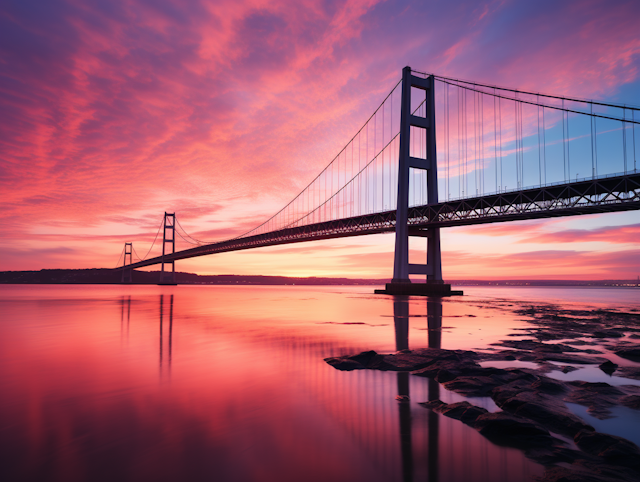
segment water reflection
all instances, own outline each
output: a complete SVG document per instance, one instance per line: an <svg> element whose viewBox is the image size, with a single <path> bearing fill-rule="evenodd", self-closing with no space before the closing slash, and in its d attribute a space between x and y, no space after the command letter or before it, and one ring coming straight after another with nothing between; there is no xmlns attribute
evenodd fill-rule
<svg viewBox="0 0 640 482"><path fill-rule="evenodd" d="M131 296L129 295L125 301L125 296L121 296L121 321L120 325L121 331L121 342L125 336L125 327L124 323L125 313L125 305L126 307L126 338L128 342L129 336L130 323L131 311Z"/></svg>
<svg viewBox="0 0 640 482"><path fill-rule="evenodd" d="M471 428L418 406L418 402L442 397L445 402L459 401L435 382L404 373L365 371L340 372L327 365L322 358L372 349L382 353L409 348L451 346L451 335L442 340L443 304L439 299L348 297L344 292L274 288L239 289L203 287L147 288L127 287L127 293L95 290L74 300L37 297L10 304L0 297L5 318L0 325L0 425L0 449L11 463L0 468L0 480L147 480L296 481L379 482L425 480L443 482L459 480L524 481L537 470L518 453L493 446ZM444 302L446 315L462 308ZM454 317L447 324L469 319Z"/></svg>
<svg viewBox="0 0 640 482"><path fill-rule="evenodd" d="M167 374L170 378L171 373L172 353L173 327L173 319L174 295L171 293L169 303L169 315L168 338L168 363L166 368ZM159 359L160 377L162 380L163 374L163 330L164 308L164 295L161 293L159 303L160 303L159 310Z"/></svg>
<svg viewBox="0 0 640 482"><path fill-rule="evenodd" d="M412 482L414 478L413 446L410 395L409 372L398 372L397 376L399 421L403 476L403 482ZM394 296L393 305L396 351L409 349L409 298L402 296ZM438 482L438 463L439 415L429 410L428 421L428 481ZM428 347L441 349L442 335L442 301L438 298L427 298ZM434 380L428 379L428 400L435 400L440 398L440 385Z"/></svg>

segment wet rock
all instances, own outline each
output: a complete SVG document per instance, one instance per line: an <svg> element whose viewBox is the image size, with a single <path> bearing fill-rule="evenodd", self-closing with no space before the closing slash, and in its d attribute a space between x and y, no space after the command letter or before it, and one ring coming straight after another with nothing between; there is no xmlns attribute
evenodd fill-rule
<svg viewBox="0 0 640 482"><path fill-rule="evenodd" d="M624 336L624 333L616 330L599 330L592 333L592 336L596 338L620 338Z"/></svg>
<svg viewBox="0 0 640 482"><path fill-rule="evenodd" d="M640 362L640 348L624 348L626 349L622 349L615 351L615 354L621 357L626 358L630 360Z"/></svg>
<svg viewBox="0 0 640 482"><path fill-rule="evenodd" d="M492 392L492 397L497 405L505 411L527 418L536 422L551 431L573 437L580 430L594 429L569 411L564 404L556 398L539 392L533 391L531 385L524 387L521 382L497 388Z"/></svg>
<svg viewBox="0 0 640 482"><path fill-rule="evenodd" d="M496 387L500 386L503 382L499 379L488 376L459 376L452 380L444 383L444 387L448 390L470 397L488 396L491 391Z"/></svg>
<svg viewBox="0 0 640 482"><path fill-rule="evenodd" d="M620 478L618 474L613 477L589 470L585 468L567 467L554 467L546 467L543 476L535 479L540 482L618 482L622 480L634 480L632 479Z"/></svg>
<svg viewBox="0 0 640 482"><path fill-rule="evenodd" d="M620 404L625 406L636 410L640 410L640 396L638 395L628 395L619 399Z"/></svg>
<svg viewBox="0 0 640 482"><path fill-rule="evenodd" d="M484 436L492 442L498 445L514 447L524 449L549 446L553 444L554 440L545 429L525 418L503 412L486 413L479 416L472 425L475 428Z"/></svg>
<svg viewBox="0 0 640 482"><path fill-rule="evenodd" d="M607 361L599 365L600 370L601 370L608 375L611 375L615 372L618 367L618 365L608 360Z"/></svg>
<svg viewBox="0 0 640 482"><path fill-rule="evenodd" d="M570 372L578 370L579 368L567 365L567 366L560 367L563 369L561 369L562 373L570 373Z"/></svg>
<svg viewBox="0 0 640 482"><path fill-rule="evenodd" d="M584 431L577 434L574 439L575 442L580 449L592 455L596 455L605 459L608 463L630 467L635 469L640 468L640 448L633 443L621 437L590 431Z"/></svg>
<svg viewBox="0 0 640 482"><path fill-rule="evenodd" d="M538 353L535 361L554 361L562 363L581 364L588 364L603 363L607 359L600 357L590 357L582 355L573 354L565 353L546 353L542 354Z"/></svg>
<svg viewBox="0 0 640 482"><path fill-rule="evenodd" d="M606 383L596 383L580 381L568 382L568 384L574 387L571 393L564 398L565 401L580 404L588 407L587 411L593 416L601 420L606 419L611 417L611 413L610 408L617 405L619 398L625 394L621 390Z"/></svg>
<svg viewBox="0 0 640 482"><path fill-rule="evenodd" d="M460 420L464 423L472 425L480 415L487 413L489 412L484 408L475 406L466 401L451 404L447 404L439 400L430 401L422 403L420 404L448 417Z"/></svg>
<svg viewBox="0 0 640 482"><path fill-rule="evenodd" d="M452 380L466 372L466 373L475 372L476 369L483 369L478 364L471 360L458 361L456 360L438 359L424 368L411 372L414 375L437 379L441 383Z"/></svg>
<svg viewBox="0 0 640 482"><path fill-rule="evenodd" d="M568 390L568 386L563 382L549 377L544 376L539 378L530 385L536 391L548 394L558 394L566 392Z"/></svg>
<svg viewBox="0 0 640 482"><path fill-rule="evenodd" d="M350 359L346 357L332 357L324 359L328 364L337 369L343 371L350 371L358 369L365 369L366 367L360 363L354 360Z"/></svg>
<svg viewBox="0 0 640 482"><path fill-rule="evenodd" d="M640 380L640 367L619 367L617 371L617 375L620 376L627 378L638 380Z"/></svg>
<svg viewBox="0 0 640 482"><path fill-rule="evenodd" d="M581 351L568 345L558 343L556 344L548 344L533 340L505 340L498 343L492 344L496 346L504 346L521 350L524 350L555 353L574 352Z"/></svg>

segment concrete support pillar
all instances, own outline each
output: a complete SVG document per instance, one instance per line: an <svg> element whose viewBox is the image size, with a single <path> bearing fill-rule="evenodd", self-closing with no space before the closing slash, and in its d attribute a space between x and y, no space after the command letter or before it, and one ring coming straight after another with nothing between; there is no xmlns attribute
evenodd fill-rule
<svg viewBox="0 0 640 482"><path fill-rule="evenodd" d="M175 213L169 213L165 212L164 215L163 241L162 246L162 250L161 271L159 284L164 285L173 285L177 284L175 278L175 261L172 259L165 259L166 256L175 253ZM171 271L165 270L165 265L171 265ZM168 247L172 250L168 253Z"/></svg>
<svg viewBox="0 0 640 482"><path fill-rule="evenodd" d="M409 225L409 193L410 169L419 169L427 172L427 204L436 204L438 200L437 159L435 121L435 80L433 76L425 78L412 75L411 67L405 67L403 71L402 86L397 206L395 232L395 246L393 279L381 293L401 295L419 294L441 296L461 293L451 291L451 286L443 284L441 264L440 228L417 229ZM409 262L409 236L419 236L427 239L427 264L413 264ZM414 134L419 133L427 137L419 141L426 143L426 159L412 156L410 152L412 127L416 128ZM425 117L414 115L412 111L412 88L425 91ZM410 278L411 274L426 275L426 284L412 284Z"/></svg>
<svg viewBox="0 0 640 482"><path fill-rule="evenodd" d="M132 243L125 243L124 253L124 257L123 266L132 265ZM133 269L122 269L121 283L132 283L132 275Z"/></svg>

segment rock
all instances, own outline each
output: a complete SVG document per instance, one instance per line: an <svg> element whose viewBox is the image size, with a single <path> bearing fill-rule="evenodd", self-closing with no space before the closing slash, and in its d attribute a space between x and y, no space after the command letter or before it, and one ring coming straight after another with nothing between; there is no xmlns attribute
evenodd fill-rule
<svg viewBox="0 0 640 482"><path fill-rule="evenodd" d="M592 455L596 455L605 459L609 463L635 468L640 468L640 448L633 443L621 437L590 431L578 432L574 438L575 442L580 449Z"/></svg>
<svg viewBox="0 0 640 482"><path fill-rule="evenodd" d="M345 357L331 357L325 359L325 362L337 369L343 371L351 371L357 369L362 369L367 368L358 362Z"/></svg>
<svg viewBox="0 0 640 482"><path fill-rule="evenodd" d="M535 478L540 482L618 482L623 479L617 477L613 478L607 476L600 473L594 472L583 468L571 466L571 468L554 466L552 467L546 467L543 477Z"/></svg>
<svg viewBox="0 0 640 482"><path fill-rule="evenodd" d="M524 449L549 446L553 444L554 440L545 429L525 418L503 412L487 413L480 415L472 425L475 428L484 436L492 442L498 445L514 447Z"/></svg>
<svg viewBox="0 0 640 482"><path fill-rule="evenodd" d="M521 384L512 384L495 389L492 396L497 405L505 411L532 420L553 432L573 437L579 431L593 428L585 423L578 417L569 411L563 403L555 398L543 393L532 391L531 386L526 387Z"/></svg>
<svg viewBox="0 0 640 482"><path fill-rule="evenodd" d="M468 397L488 396L493 389L503 384L503 380L489 376L460 376L443 384L445 388Z"/></svg>
<svg viewBox="0 0 640 482"><path fill-rule="evenodd" d="M595 383L580 381L568 382L568 384L574 387L573 391L563 399L566 401L580 404L588 407L588 412L595 417L599 419L606 419L611 417L610 408L616 405L620 397L625 394L621 390L606 383Z"/></svg>
<svg viewBox="0 0 640 482"><path fill-rule="evenodd" d="M608 375L612 375L616 370L618 367L618 365L608 360L607 361L599 365L599 367L602 371Z"/></svg>
<svg viewBox="0 0 640 482"><path fill-rule="evenodd" d="M592 336L596 338L620 338L624 336L624 333L619 331L613 330L599 330L592 333Z"/></svg>
<svg viewBox="0 0 640 482"><path fill-rule="evenodd" d="M561 370L563 374L564 373L570 373L570 372L578 370L579 368L566 365L568 366L563 366Z"/></svg>
<svg viewBox="0 0 640 482"><path fill-rule="evenodd" d="M615 351L615 354L621 357L640 362L640 348L625 348L627 349L622 349Z"/></svg>
<svg viewBox="0 0 640 482"><path fill-rule="evenodd" d="M420 404L446 416L452 418L459 420L467 424L473 424L479 416L488 412L485 408L475 406L466 401L451 404L447 404L439 400L428 401Z"/></svg>
<svg viewBox="0 0 640 482"><path fill-rule="evenodd" d="M590 364L601 363L607 360L601 357L590 357L582 355L563 353L537 353L535 361L554 361L562 363L581 364Z"/></svg>
<svg viewBox="0 0 640 482"><path fill-rule="evenodd" d="M419 404L434 411L438 413L443 413L440 411L440 407L449 405L438 399L435 400L431 400L426 402L420 402Z"/></svg>
<svg viewBox="0 0 640 482"><path fill-rule="evenodd" d="M640 368L636 367L619 367L617 371L617 375L620 376L627 378L633 379L640 380Z"/></svg>
<svg viewBox="0 0 640 482"><path fill-rule="evenodd" d="M619 399L620 404L625 406L636 410L640 410L640 396L636 395L628 395Z"/></svg>
<svg viewBox="0 0 640 482"><path fill-rule="evenodd" d="M568 386L564 382L548 377L544 376L540 376L537 380L532 383L531 387L537 391L548 394L559 394L568 391Z"/></svg>

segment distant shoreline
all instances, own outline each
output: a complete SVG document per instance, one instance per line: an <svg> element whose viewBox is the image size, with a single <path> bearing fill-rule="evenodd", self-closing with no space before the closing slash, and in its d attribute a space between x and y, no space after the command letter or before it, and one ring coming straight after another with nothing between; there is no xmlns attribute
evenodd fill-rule
<svg viewBox="0 0 640 482"><path fill-rule="evenodd" d="M303 278L278 276L218 275L199 275L191 273L176 272L176 280L178 284L191 285L268 285L283 286L290 285L313 286L363 286L384 285L389 279L363 279L351 278L307 277ZM37 271L0 271L0 284L121 284L121 273L108 269L46 269ZM453 285L461 286L558 287L609 287L640 288L639 280L446 280ZM134 271L132 284L153 285L158 283L160 271Z"/></svg>

